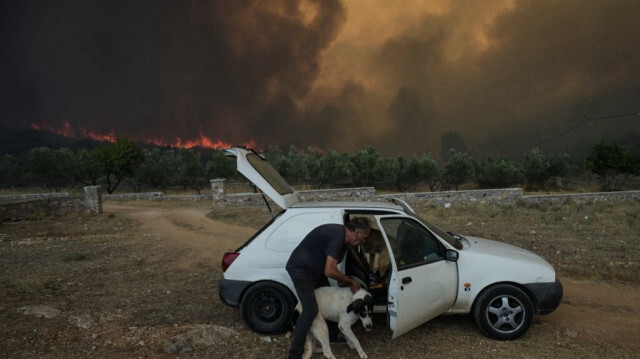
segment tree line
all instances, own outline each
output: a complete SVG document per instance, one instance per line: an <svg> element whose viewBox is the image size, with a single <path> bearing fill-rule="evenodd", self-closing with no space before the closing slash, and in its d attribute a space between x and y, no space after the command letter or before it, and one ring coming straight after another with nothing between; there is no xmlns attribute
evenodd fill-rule
<svg viewBox="0 0 640 359"><path fill-rule="evenodd" d="M383 156L371 146L349 153L334 150L324 151L313 148L301 150L291 145L286 151L277 146L269 146L263 154L281 175L292 185L309 185L315 188L327 188L335 186L371 186L392 188L404 192L428 187L429 191L458 189L463 184L470 184L474 188L504 188L522 185L529 189L546 189L550 179L578 175L569 155L544 153L535 147L523 154L519 162L503 158L476 158L471 154L450 149L442 162L428 154L388 157ZM235 169L235 162L224 155L223 150L205 151L183 148L143 148L129 139L119 139L91 150L41 147L33 148L24 156L3 155L0 159L0 187L7 188L39 186L48 191L58 191L62 188L101 184L108 194L126 185L134 192L180 186L184 191L193 190L198 193L209 186L209 179L218 178L241 179ZM618 190L625 179L640 174L640 155L620 146L614 141L603 140L590 148L586 166L600 181L601 189L607 191Z"/></svg>

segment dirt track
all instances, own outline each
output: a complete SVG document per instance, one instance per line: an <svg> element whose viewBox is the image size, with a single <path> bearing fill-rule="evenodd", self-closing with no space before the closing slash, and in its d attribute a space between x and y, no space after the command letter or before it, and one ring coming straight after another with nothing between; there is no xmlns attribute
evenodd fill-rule
<svg viewBox="0 0 640 359"><path fill-rule="evenodd" d="M217 294L217 282L221 275L220 260L223 253L236 248L254 233L256 229L208 219L209 209L180 208L164 209L105 204L103 216L50 219L34 222L3 223L0 227L0 323L0 357L17 358L49 357L54 358L118 357L175 358L201 357L222 358L280 358L285 356L291 339L286 334L268 337L249 331L244 324L239 311L222 304ZM563 302L552 315L536 317L530 331L519 340L508 342L492 341L481 335L470 316L445 316L437 318L392 341L391 332L383 326L384 316L375 317L374 331L366 333L355 325L354 330L370 357L406 358L441 357L475 358L482 357L567 357L571 358L636 357L640 346L640 288L631 284L607 286L600 282L579 282L562 278L565 290ZM29 310L43 306L51 307L61 311L55 318L47 319L29 314ZM355 352L343 345L333 349L338 358L356 358Z"/></svg>

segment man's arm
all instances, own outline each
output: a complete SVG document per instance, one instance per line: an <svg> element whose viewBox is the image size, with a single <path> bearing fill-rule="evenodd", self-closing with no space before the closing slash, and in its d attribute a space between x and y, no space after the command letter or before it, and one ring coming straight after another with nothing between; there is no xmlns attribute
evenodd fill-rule
<svg viewBox="0 0 640 359"><path fill-rule="evenodd" d="M337 268L338 260L330 256L327 256L324 272L325 276L336 280L340 283L347 283L351 290L354 294L360 287L358 282L347 276L343 273Z"/></svg>

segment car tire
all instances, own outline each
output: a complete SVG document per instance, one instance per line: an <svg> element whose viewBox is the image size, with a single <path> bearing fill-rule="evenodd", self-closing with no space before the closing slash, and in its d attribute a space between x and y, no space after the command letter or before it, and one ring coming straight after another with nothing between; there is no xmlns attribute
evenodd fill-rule
<svg viewBox="0 0 640 359"><path fill-rule="evenodd" d="M512 285L505 284L501 284L489 288L482 292L478 297L473 309L473 313L476 323L483 333L491 338L501 340L512 340L524 335L531 325L533 317L533 305L528 295L521 289Z"/></svg>
<svg viewBox="0 0 640 359"><path fill-rule="evenodd" d="M241 305L241 309L243 318L248 327L254 331L263 334L278 334L283 332L290 327L294 309L297 301L288 288L280 284L272 282L260 282L250 287L242 298Z"/></svg>

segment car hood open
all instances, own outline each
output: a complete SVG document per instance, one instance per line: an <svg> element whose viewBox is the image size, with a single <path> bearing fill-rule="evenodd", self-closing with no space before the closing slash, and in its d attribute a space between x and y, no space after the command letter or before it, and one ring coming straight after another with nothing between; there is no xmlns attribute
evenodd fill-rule
<svg viewBox="0 0 640 359"><path fill-rule="evenodd" d="M243 175L279 206L284 209L288 208L292 205L299 202L299 196L284 179L269 163L265 157L250 149L238 148L225 149L226 155L236 158L237 170Z"/></svg>

